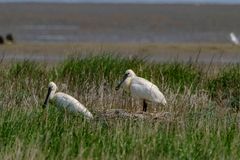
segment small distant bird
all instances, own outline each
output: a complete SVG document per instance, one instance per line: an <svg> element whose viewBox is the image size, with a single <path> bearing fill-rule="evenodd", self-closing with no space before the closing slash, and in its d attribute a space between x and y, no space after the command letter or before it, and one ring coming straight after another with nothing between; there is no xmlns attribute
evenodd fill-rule
<svg viewBox="0 0 240 160"><path fill-rule="evenodd" d="M232 32L230 34L230 38L231 40L235 45L239 45L239 41L235 34Z"/></svg>
<svg viewBox="0 0 240 160"><path fill-rule="evenodd" d="M4 44L4 39L0 34L0 45L3 44Z"/></svg>
<svg viewBox="0 0 240 160"><path fill-rule="evenodd" d="M55 83L54 82L50 82L48 86L48 92L44 103L43 108L46 108L48 101L55 103L57 107L65 109L71 112L81 113L86 117L89 119L92 119L93 117L93 116L88 110L86 107L73 97L67 94L61 92L57 92L56 94L57 88L57 87Z"/></svg>
<svg viewBox="0 0 240 160"><path fill-rule="evenodd" d="M10 33L9 32L6 36L6 41L9 43L14 43L14 39L12 34Z"/></svg>
<svg viewBox="0 0 240 160"><path fill-rule="evenodd" d="M143 100L143 111L146 112L147 110L147 101L151 101L156 103L160 103L164 105L168 104L167 103L165 98L163 94L156 85L145 79L137 76L136 75L131 69L130 69L126 71L123 77L123 78L117 86L116 89L118 91L122 84L123 85L123 89L128 90L130 90L131 95L134 97L139 98Z"/></svg>

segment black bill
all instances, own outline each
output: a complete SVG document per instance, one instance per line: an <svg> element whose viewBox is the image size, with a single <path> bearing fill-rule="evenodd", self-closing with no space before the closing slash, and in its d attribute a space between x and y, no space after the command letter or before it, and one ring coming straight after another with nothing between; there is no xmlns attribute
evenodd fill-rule
<svg viewBox="0 0 240 160"><path fill-rule="evenodd" d="M122 84L128 76L128 74L125 74L123 77L123 78L116 87L115 90L119 90Z"/></svg>
<svg viewBox="0 0 240 160"><path fill-rule="evenodd" d="M47 105L51 91L51 88L49 86L48 91L46 98L42 107L43 109L47 107Z"/></svg>

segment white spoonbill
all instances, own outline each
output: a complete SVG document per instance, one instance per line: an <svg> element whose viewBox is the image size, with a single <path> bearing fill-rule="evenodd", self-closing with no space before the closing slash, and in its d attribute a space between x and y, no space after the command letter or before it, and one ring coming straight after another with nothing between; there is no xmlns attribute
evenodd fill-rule
<svg viewBox="0 0 240 160"><path fill-rule="evenodd" d="M48 92L44 103L43 108L46 108L47 105L49 100L57 105L57 107L65 109L71 112L74 112L81 113L88 118L91 119L93 118L93 116L88 110L86 107L73 97L67 94L61 92L57 92L56 94L57 88L57 87L55 83L54 82L50 82L48 86Z"/></svg>
<svg viewBox="0 0 240 160"><path fill-rule="evenodd" d="M240 44L239 43L239 41L235 34L232 32L230 34L230 38L232 42L236 45Z"/></svg>
<svg viewBox="0 0 240 160"><path fill-rule="evenodd" d="M116 88L117 91L119 89L121 85L123 85L123 89L128 90L130 90L131 95L134 97L139 98L143 100L143 111L146 112L147 110L147 101L151 101L156 103L160 103L164 105L168 104L167 103L164 96L161 92L158 87L149 81L143 78L136 76L136 74L130 69L125 72L125 73L122 80L120 82Z"/></svg>

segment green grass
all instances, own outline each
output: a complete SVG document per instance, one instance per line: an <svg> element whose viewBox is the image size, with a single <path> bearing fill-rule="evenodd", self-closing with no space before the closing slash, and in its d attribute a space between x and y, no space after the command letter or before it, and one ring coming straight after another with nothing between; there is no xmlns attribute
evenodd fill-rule
<svg viewBox="0 0 240 160"><path fill-rule="evenodd" d="M17 63L7 66L0 64L0 155L1 159L240 159L239 113L234 109L239 106L239 76L240 65L230 65L218 70L217 74L213 76L206 73L201 65L176 63L168 64L150 64L136 58L126 59L105 55L79 59L71 59L52 67L39 63L27 61ZM167 114L159 119L150 119L144 120L133 118L113 118L101 117L101 113L107 109L116 108L126 109L130 112L136 112L141 109L141 102L131 99L127 93L120 91L116 92L114 88L124 72L131 67L138 75L148 79L157 84L166 97L168 103L166 107L161 106L157 111ZM64 91L78 99L93 112L95 119L91 121L86 120L80 115L59 112L54 105L50 105L45 111L41 107L45 98L49 81L55 81L60 91ZM154 104L151 104L149 112L153 112Z"/></svg>

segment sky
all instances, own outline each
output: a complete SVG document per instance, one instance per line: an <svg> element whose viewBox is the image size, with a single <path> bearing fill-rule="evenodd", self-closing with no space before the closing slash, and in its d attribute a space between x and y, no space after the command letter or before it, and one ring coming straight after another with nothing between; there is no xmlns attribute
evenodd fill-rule
<svg viewBox="0 0 240 160"><path fill-rule="evenodd" d="M240 0L0 0L0 2L57 2L74 3L81 3L85 2L94 3L106 3L110 2L117 3L195 3L193 4L202 3L212 3L235 4L240 4Z"/></svg>

